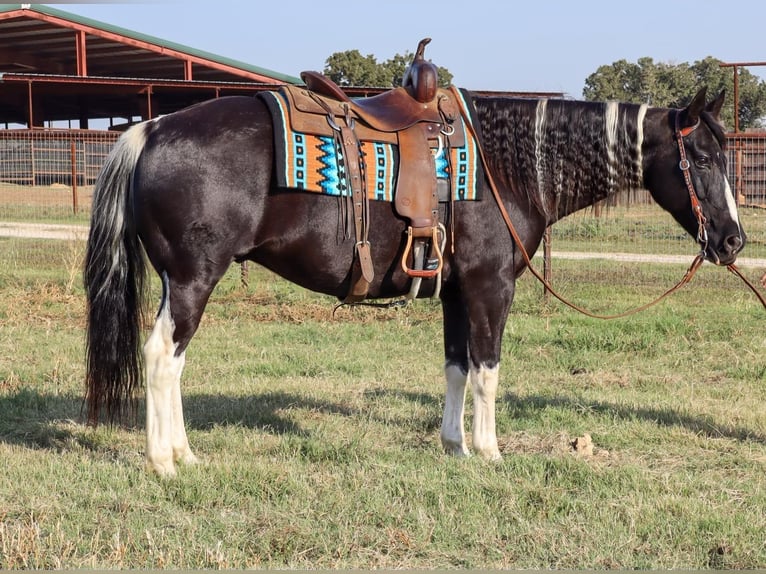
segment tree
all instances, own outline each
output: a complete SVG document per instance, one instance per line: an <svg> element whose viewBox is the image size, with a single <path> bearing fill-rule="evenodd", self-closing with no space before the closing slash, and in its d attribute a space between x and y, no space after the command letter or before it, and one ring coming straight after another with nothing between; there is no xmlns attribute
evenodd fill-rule
<svg viewBox="0 0 766 574"><path fill-rule="evenodd" d="M412 61L414 55L408 51L403 55L398 54L383 63L378 63L373 55L362 56L357 49L341 52L336 52L327 58L323 72L327 76L340 86L371 87L381 87L388 88L400 86L406 69ZM453 75L445 68L437 66L438 71L439 85L443 87L449 86L452 81Z"/></svg>
<svg viewBox="0 0 766 574"><path fill-rule="evenodd" d="M650 58L640 58L635 64L622 59L608 66L601 66L586 79L583 94L584 98L591 101L616 100L666 107L684 107L702 86L707 86L709 96L716 95L724 88L728 94L721 115L724 122L729 129L734 129L733 71L729 68L722 68L718 59L708 57L693 64L683 63L678 64L656 63ZM766 83L755 76L746 69L740 67L738 84L739 104L739 128L762 127L762 119L766 114Z"/></svg>

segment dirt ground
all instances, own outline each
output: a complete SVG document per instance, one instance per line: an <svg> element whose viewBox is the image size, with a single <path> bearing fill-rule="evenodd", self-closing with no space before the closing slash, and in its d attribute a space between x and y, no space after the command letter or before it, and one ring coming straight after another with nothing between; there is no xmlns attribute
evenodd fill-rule
<svg viewBox="0 0 766 574"><path fill-rule="evenodd" d="M47 186L24 186L5 183L0 183L0 205L39 206L65 206L72 205L73 200L72 187L60 184L55 184ZM89 208L91 203L93 186L77 186L77 203L79 208Z"/></svg>

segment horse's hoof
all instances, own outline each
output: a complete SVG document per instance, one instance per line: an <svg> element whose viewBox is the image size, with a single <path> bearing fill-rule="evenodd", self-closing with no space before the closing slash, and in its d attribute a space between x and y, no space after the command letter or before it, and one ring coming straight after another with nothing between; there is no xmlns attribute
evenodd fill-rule
<svg viewBox="0 0 766 574"><path fill-rule="evenodd" d="M465 443L456 443L448 441L443 440L442 443L443 448L446 454L456 457L461 458L466 458L471 456L471 454L467 447Z"/></svg>
<svg viewBox="0 0 766 574"><path fill-rule="evenodd" d="M192 451L187 449L186 451L179 455L174 457L175 461L183 465L194 465L199 464L199 460L192 452Z"/></svg>
<svg viewBox="0 0 766 574"><path fill-rule="evenodd" d="M477 454L482 458L487 461L492 462L497 462L502 460L502 456L497 448L477 450Z"/></svg>
<svg viewBox="0 0 766 574"><path fill-rule="evenodd" d="M147 461L146 466L147 472L154 473L163 478L171 478L176 476L176 471L175 466L172 461L162 463Z"/></svg>

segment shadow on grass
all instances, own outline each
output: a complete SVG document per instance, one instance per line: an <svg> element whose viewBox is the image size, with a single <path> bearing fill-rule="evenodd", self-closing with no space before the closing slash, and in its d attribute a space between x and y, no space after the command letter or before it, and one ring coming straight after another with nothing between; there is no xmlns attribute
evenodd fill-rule
<svg viewBox="0 0 766 574"><path fill-rule="evenodd" d="M217 426L233 426L264 430L268 432L303 437L311 434L296 421L295 410L303 410L412 428L414 422L411 416L392 416L388 408L384 418L375 414L376 409L350 406L344 403L313 398L306 395L276 391L242 398L205 394L193 394L183 398L187 429L204 431ZM36 449L57 450L73 439L87 449L98 450L103 446L98 438L88 440L82 412L82 398L77 396L43 394L27 388L0 397L0 442ZM511 411L513 418L538 419L546 408L594 413L627 421L644 420L666 427L682 427L702 436L766 443L766 436L745 427L720 424L711 416L692 415L669 408L640 408L599 401L584 402L572 397L555 397L536 395L522 397L513 393L506 393L501 400ZM435 431L441 423L441 398L425 393L393 391L385 389L372 389L365 394L365 402L381 402L404 401L425 406L430 414L422 418L420 430ZM142 399L137 402L138 417L133 428L143 432L145 404Z"/></svg>
<svg viewBox="0 0 766 574"><path fill-rule="evenodd" d="M384 418L376 416L368 403L392 400L405 400L412 403L424 405L435 412L440 408L440 399L425 393L405 393L380 389L373 389L365 392L365 401L361 407L353 406L346 403L323 400L305 395L277 391L240 398L235 398L219 395L191 395L184 398L184 410L187 429L204 430L217 426L233 425L266 430L279 434L291 434L304 436L308 433L295 420L295 411L306 411L374 421L412 426L413 422L411 417L399 417L388 415ZM429 417L428 425L432 430L440 421L440 417Z"/></svg>
<svg viewBox="0 0 766 574"><path fill-rule="evenodd" d="M761 433L750 430L744 427L734 426L719 423L712 416L683 413L671 408L646 408L621 405L613 402L593 401L584 401L571 397L560 396L556 397L536 395L522 397L510 392L504 395L503 399L516 417L531 419L538 419L543 410L550 407L567 410L607 415L613 419L628 421L644 420L665 427L681 427L701 436L712 438L726 438L742 441L749 441L766 444L766 437Z"/></svg>

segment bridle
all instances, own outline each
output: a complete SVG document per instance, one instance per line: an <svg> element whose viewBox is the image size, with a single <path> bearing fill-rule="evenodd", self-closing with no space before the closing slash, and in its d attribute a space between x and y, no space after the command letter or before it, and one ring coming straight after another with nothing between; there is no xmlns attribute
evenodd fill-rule
<svg viewBox="0 0 766 574"><path fill-rule="evenodd" d="M692 133L699 125L699 120L692 126L679 129L680 109L675 116L675 134L679 149L680 157L679 167L683 174L690 197L693 212L698 222L698 241L703 245L703 249L695 258L680 281L653 301L621 313L610 315L601 315L590 312L565 299L551 285L532 265L531 259L512 222L503 202L483 150L480 139L464 106L459 105L465 126L474 138L489 186L510 234L528 269L543 285L548 292L565 305L591 318L604 319L614 319L629 316L650 308L691 281L695 273L704 262L708 239L706 227L707 220L704 215L690 175L690 164L687 158L683 138ZM734 264L729 264L727 269L741 278L766 308L766 301L755 286L744 276ZM452 90L457 91L453 85ZM462 101L458 96L457 101Z"/></svg>
<svg viewBox="0 0 766 574"><path fill-rule="evenodd" d="M680 110L675 113L675 131L680 157L679 167L682 172L690 198L692 210L698 223L698 228L697 241L702 247L701 254L697 256L703 258L708 246L708 235L706 226L707 220L704 215L690 174L690 163L686 156L686 152L683 138L691 134L700 125L700 119L698 118L695 124L684 128L680 128L680 118L681 112ZM727 269L739 277L756 296L766 309L766 300L757 288L744 276L734 263L727 265Z"/></svg>
<svg viewBox="0 0 766 574"><path fill-rule="evenodd" d="M694 125L680 128L680 122L681 110L675 112L675 134L680 156L679 167L683 175L684 179L690 198L692 211L698 223L697 241L702 247L703 254L707 250L708 240L708 235L706 227L707 220L702 212L702 208L691 178L690 169L691 164L687 158L684 142L684 138L688 136L695 131L700 124L699 117Z"/></svg>

